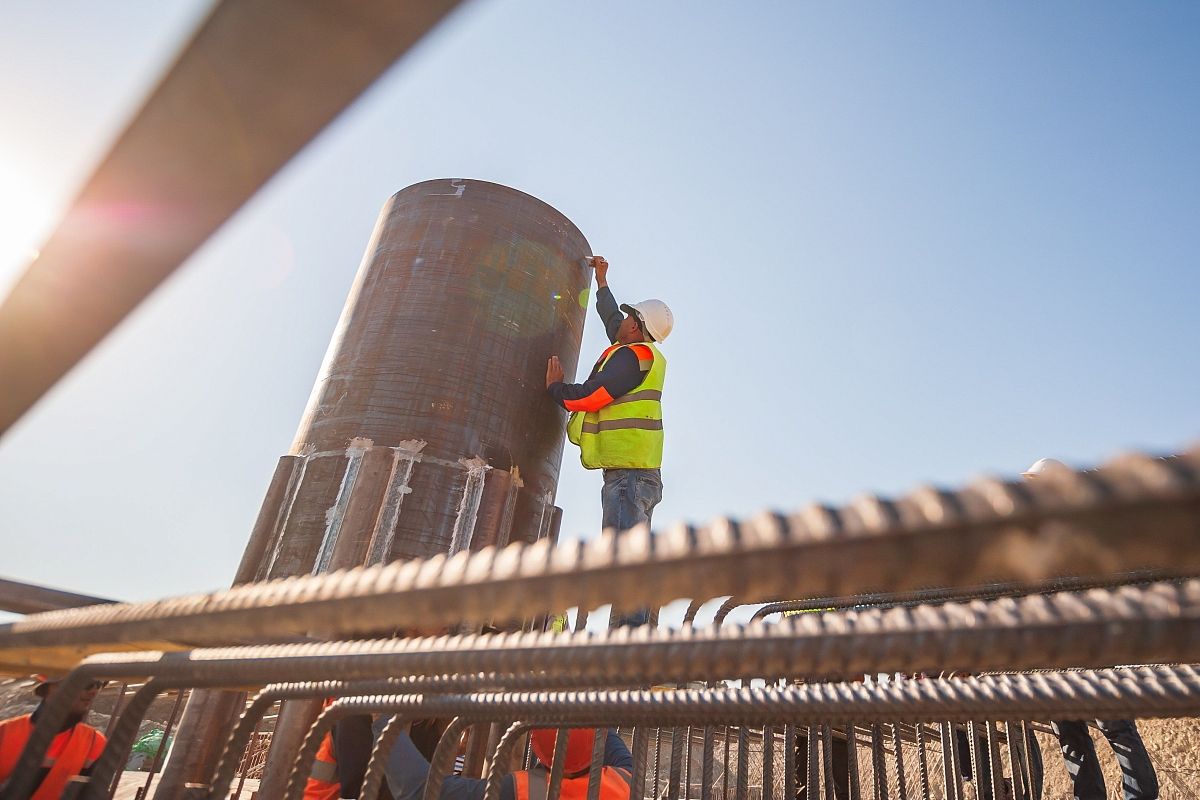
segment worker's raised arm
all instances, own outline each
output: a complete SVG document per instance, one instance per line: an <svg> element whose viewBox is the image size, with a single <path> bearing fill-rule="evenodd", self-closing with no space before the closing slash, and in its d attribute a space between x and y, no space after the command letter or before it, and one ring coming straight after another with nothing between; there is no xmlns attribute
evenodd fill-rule
<svg viewBox="0 0 1200 800"><path fill-rule="evenodd" d="M552 357L547 374L547 391L556 402L569 411L597 411L638 386L643 381L642 363L632 347L622 347L612 354L605 364L582 384L563 384L561 367L554 369L558 358Z"/></svg>
<svg viewBox="0 0 1200 800"><path fill-rule="evenodd" d="M595 256L590 260L596 274L597 288L597 296L596 309L604 324L608 340L612 343L617 342L617 333L624 316L607 283L608 262L601 256Z"/></svg>

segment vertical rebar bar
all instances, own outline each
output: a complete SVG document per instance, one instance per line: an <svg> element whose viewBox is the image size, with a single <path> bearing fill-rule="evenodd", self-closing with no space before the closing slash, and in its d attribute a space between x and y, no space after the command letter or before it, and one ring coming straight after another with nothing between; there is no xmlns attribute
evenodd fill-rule
<svg viewBox="0 0 1200 800"><path fill-rule="evenodd" d="M715 756L714 751L714 743L715 727L706 725L703 736L703 760L701 784L701 800L712 800L713 781L714 777L713 773Z"/></svg>
<svg viewBox="0 0 1200 800"><path fill-rule="evenodd" d="M485 784L484 800L500 800L502 782L504 777L510 773L509 765L512 759L512 752L520 739L531 726L526 723L518 721L511 724L509 728L501 735L495 747L491 752L490 764Z"/></svg>
<svg viewBox="0 0 1200 800"><path fill-rule="evenodd" d="M976 726L973 721L966 723L965 730L967 750L967 761L971 769L971 782L974 786L977 800L994 800L988 796L985 782L980 781L980 759L982 755L979 751Z"/></svg>
<svg viewBox="0 0 1200 800"><path fill-rule="evenodd" d="M903 744L900 731L900 723L893 723L891 726L896 768L897 782L897 796L898 800L907 800L908 796L906 782L906 776L903 755Z"/></svg>
<svg viewBox="0 0 1200 800"><path fill-rule="evenodd" d="M874 800L888 800L889 795L886 766L886 760L883 742L882 726L874 722L871 727L871 744L874 786Z"/></svg>
<svg viewBox="0 0 1200 800"><path fill-rule="evenodd" d="M1025 779L1021 761L1021 754L1024 744L1020 735L1019 723L1010 720L1005 722L1005 736L1007 743L1008 759L1012 781L1013 797L1017 800L1025 800Z"/></svg>
<svg viewBox="0 0 1200 800"><path fill-rule="evenodd" d="M763 800L774 797L774 727L769 725L763 727L762 774L762 794Z"/></svg>
<svg viewBox="0 0 1200 800"><path fill-rule="evenodd" d="M747 800L749 777L749 737L748 728L742 724L738 729L737 750L737 767L735 797L739 800Z"/></svg>
<svg viewBox="0 0 1200 800"><path fill-rule="evenodd" d="M921 800L931 800L931 791L926 738L926 727L923 723L916 726L917 742L918 772L920 784Z"/></svg>
<svg viewBox="0 0 1200 800"><path fill-rule="evenodd" d="M631 779L631 798L644 798L646 772L648 732L645 726L635 726L632 732L632 754L634 762L634 767Z"/></svg>
<svg viewBox="0 0 1200 800"><path fill-rule="evenodd" d="M847 745L848 777L847 795L849 800L861 800L861 787L858 762L857 730L854 724L849 724L846 729Z"/></svg>
<svg viewBox="0 0 1200 800"><path fill-rule="evenodd" d="M1004 800L1005 796L1003 785L1003 766L1000 756L999 744L995 722L987 719L984 723L986 731L986 743L988 756L991 796L993 800Z"/></svg>
<svg viewBox="0 0 1200 800"><path fill-rule="evenodd" d="M409 720L406 715L396 714L391 716L372 746L363 780L360 797L377 797L384 780L387 757L395 741L404 730ZM445 771L445 754L440 752L447 734L443 734L443 738L435 749L434 760L438 762L437 769L431 768L427 774L425 793L427 799L430 795L430 784L434 784L435 798L440 791L441 777Z"/></svg>
<svg viewBox="0 0 1200 800"><path fill-rule="evenodd" d="M820 781L821 761L819 748L820 734L820 727L810 724L807 728L806 747L806 766L805 785L802 791L802 796L807 800L820 800Z"/></svg>
<svg viewBox="0 0 1200 800"><path fill-rule="evenodd" d="M456 717L450 723L439 740L430 763L423 800L437 800L440 796L441 787L445 778L452 773L456 759L458 747L463 733L468 727L467 721L461 717ZM362 797L374 797L363 792Z"/></svg>
<svg viewBox="0 0 1200 800"><path fill-rule="evenodd" d="M561 793L561 787L564 774L567 748L566 744L569 733L567 729L559 728L556 733L554 752L548 782L548 800L558 800Z"/></svg>
<svg viewBox="0 0 1200 800"><path fill-rule="evenodd" d="M823 784L824 790L823 794L824 800L836 800L836 780L833 759L833 738L831 725L823 724L821 728L821 738L823 765Z"/></svg>
<svg viewBox="0 0 1200 800"><path fill-rule="evenodd" d="M607 729L596 729L588 777L587 800L599 800L602 777L603 762L606 749Z"/></svg>
<svg viewBox="0 0 1200 800"><path fill-rule="evenodd" d="M654 731L654 751L652 765L653 795L656 799L659 797L661 782L661 761L662 731L662 727L656 727Z"/></svg>
<svg viewBox="0 0 1200 800"><path fill-rule="evenodd" d="M784 796L789 800L794 800L797 796L796 754L795 750L796 744L795 726L789 723L784 725L784 739L783 743L784 753Z"/></svg>
<svg viewBox="0 0 1200 800"><path fill-rule="evenodd" d="M176 692L176 699L164 729L162 737L156 750L145 782L142 787L144 794L148 794L154 777L161 768L162 757L166 749L166 745L180 710L185 693L182 688ZM110 799L116 791L122 772L118 770L110 787L109 795Z"/></svg>

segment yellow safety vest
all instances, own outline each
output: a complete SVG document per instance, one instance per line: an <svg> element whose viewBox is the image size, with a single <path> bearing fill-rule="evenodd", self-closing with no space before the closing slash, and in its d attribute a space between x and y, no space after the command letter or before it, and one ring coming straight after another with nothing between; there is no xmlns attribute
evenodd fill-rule
<svg viewBox="0 0 1200 800"><path fill-rule="evenodd" d="M568 423L568 440L580 447L582 465L588 469L656 469L661 466L664 439L661 400L666 371L666 359L652 342L616 345L605 350L597 364L600 368L622 347L632 347L643 365L651 360L642 382L635 389L595 412L573 412Z"/></svg>

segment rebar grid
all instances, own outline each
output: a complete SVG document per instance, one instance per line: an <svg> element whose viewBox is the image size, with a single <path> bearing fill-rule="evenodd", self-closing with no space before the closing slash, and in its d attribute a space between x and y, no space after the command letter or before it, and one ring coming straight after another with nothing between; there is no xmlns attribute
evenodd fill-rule
<svg viewBox="0 0 1200 800"><path fill-rule="evenodd" d="M641 726L650 718L678 726L681 722L724 724L734 718L755 726L763 713L786 716L809 728L807 798L823 787L826 799L833 795L829 723L818 725L798 710L806 707L808 717L822 715L825 709L812 706L806 687L788 687L767 693L766 701L745 690L702 690L698 699L666 698L659 708L647 708L646 695L662 695L648 692L495 693L442 697L427 703L423 697L371 697L336 702L329 715L401 711L404 717L442 716L447 703L459 711L475 706L468 716L476 721L519 718L526 721L511 729L506 740L510 746L527 727L557 725L580 727L614 724L618 718ZM982 708L992 712L987 719L1005 719L1014 701L1037 703L1039 714L1082 716L1113 712L1118 704L1141 709L1139 716L1151 716L1161 702L1172 707L1163 713L1172 716L1195 709L1200 698L1200 676L1192 667L1150 668L991 676L962 679L909 680L888 684L845 684L836 688L857 687L857 693L893 706L894 715L936 718L945 708L910 705L895 709L897 698L944 696L961 700L960 687L981 702L975 709L956 715L961 720ZM916 744L920 778L916 788L923 800L929 798L924 741L937 736L924 732L920 724L881 721L875 711L858 709L848 712L870 716L871 779L876 797L908 797L904 744ZM1017 798L1031 800L1033 775L1017 760L1024 744L1014 745L1011 730L1005 736L988 720L979 730L968 719L972 774L978 776L986 756L991 786L997 798L1003 773L1011 774ZM942 740L948 792L958 779L957 762L947 736L951 728L942 723ZM488 791L494 793L509 761L502 746L494 756ZM323 730L313 729L307 749L295 760L297 770L310 761ZM714 797L712 760L705 760L701 797ZM786 783L793 779L792 742L785 741ZM857 798L857 766L850 760L850 795ZM374 770L388 748L380 740L371 759ZM1001 739L1008 744L1008 769L1001 763ZM851 752L856 748L852 724L845 730ZM813 732L819 730L823 759L815 761L818 737ZM793 695L790 706L778 707L783 695ZM291 786L302 788L302 774L295 773ZM738 763L748 758L744 748L739 746ZM735 796L746 797L747 787L738 786ZM1149 694L1171 699L1146 702ZM723 773L729 772L731 760L726 756ZM823 715L834 721L845 712ZM1176 684L1160 693L1161 683ZM773 711L763 712L761 706L774 706ZM763 762L764 788L768 766ZM729 797L728 786L718 796ZM680 696L698 692L675 691ZM1029 706L1012 712L1027 713Z"/></svg>
<svg viewBox="0 0 1200 800"><path fill-rule="evenodd" d="M46 612L0 628L0 661L10 662L3 651L105 642L168 641L186 631L188 640L203 643L248 636L298 635L314 629L343 634L360 629L364 618L383 628L526 617L530 597L538 597L546 608L594 608L620 596L624 605L654 607L694 594L694 587L758 603L791 594L798 585L815 594L844 595L970 585L1165 568L1189 575L1200 570L1200 550L1192 546L1200 529L1200 448L1183 455L1166 459L1131 454L1090 473L1055 472L1030 485L984 479L954 493L925 488L895 502L869 496L841 509L812 505L791 516L763 514L744 522L720 518L706 527L675 526L656 536L641 528L584 542L567 541L555 547L548 541L335 573L240 586L225 592L154 602Z"/></svg>
<svg viewBox="0 0 1200 800"><path fill-rule="evenodd" d="M276 680L379 679L394 675L524 675L528 685L553 682L555 675L599 685L661 683L751 675L799 677L834 673L917 672L953 665L964 669L1019 669L1052 666L1104 666L1141 661L1200 662L1200 581L1137 587L942 606L798 615L775 625L716 630L650 631L644 629L572 634L511 634L213 649L185 653L101 654L86 659L51 698L18 766L18 772L38 763L68 708L65 699L93 678L152 676L187 684L243 686Z"/></svg>

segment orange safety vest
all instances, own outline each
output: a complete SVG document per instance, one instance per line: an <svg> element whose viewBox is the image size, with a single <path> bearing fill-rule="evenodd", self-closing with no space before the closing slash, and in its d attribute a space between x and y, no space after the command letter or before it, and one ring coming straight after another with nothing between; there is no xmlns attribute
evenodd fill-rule
<svg viewBox="0 0 1200 800"><path fill-rule="evenodd" d="M31 800L58 800L70 779L92 766L104 750L106 739L98 730L84 723L78 723L70 729L56 735L46 753L42 766L49 771L32 796ZM23 715L0 722L0 785L4 784L11 775L34 728L30 715Z"/></svg>
<svg viewBox="0 0 1200 800"><path fill-rule="evenodd" d="M340 784L338 777L336 757L331 734L327 732L322 741L306 784L303 796L304 800L337 800L341 797Z"/></svg>
<svg viewBox="0 0 1200 800"><path fill-rule="evenodd" d="M546 800L548 793L549 773L543 769L513 773L515 781L516 800ZM601 800L630 800L632 776L627 770L605 766L601 771L601 780L599 796ZM588 773L572 778L562 778L560 800L585 800L588 792Z"/></svg>

